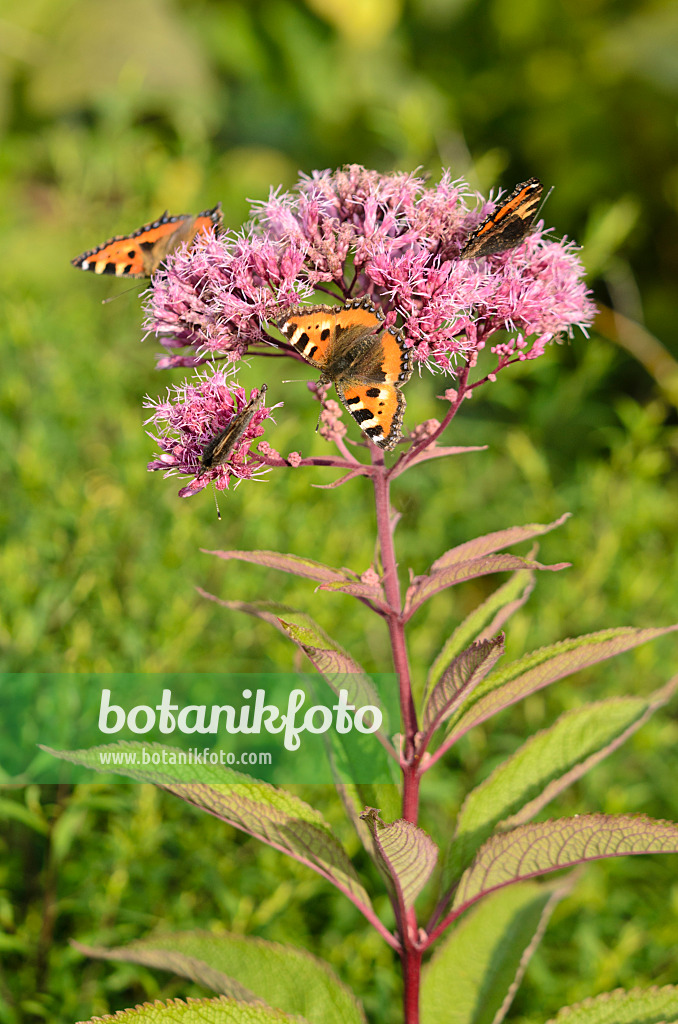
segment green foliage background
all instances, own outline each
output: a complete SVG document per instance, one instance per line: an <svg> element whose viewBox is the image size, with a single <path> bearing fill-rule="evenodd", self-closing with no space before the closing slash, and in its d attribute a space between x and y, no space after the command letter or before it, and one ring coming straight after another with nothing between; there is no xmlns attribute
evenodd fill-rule
<svg viewBox="0 0 678 1024"><path fill-rule="evenodd" d="M544 214L557 232L582 240L596 298L638 322L665 347L659 362L646 335L628 328L552 347L538 363L514 367L470 402L455 425L453 444L489 444L489 451L412 472L397 485L399 562L419 573L447 547L484 531L574 513L540 548L545 561L572 560L572 570L544 578L508 633L510 655L604 625L668 625L678 609L675 366L678 274L677 8L665 0L159 0L4 0L0 14L1 442L7 469L0 508L3 669L13 671L273 671L295 667L291 648L262 624L228 615L196 596L194 586L241 600L271 595L309 611L371 670L389 670L387 637L344 596L316 597L306 583L209 558L200 547L276 548L363 570L373 554L374 526L366 484L320 492L309 485L330 479L322 470L277 474L224 496L219 524L208 494L179 502L176 481L145 473L152 446L142 427L141 397L182 378L154 372L154 341L142 344L137 289L103 306L123 285L73 271L70 257L163 212L194 212L222 200L227 225L236 227L271 185L291 186L299 172L355 161L383 170L450 167L482 190L536 176L555 187ZM153 998L199 993L195 986L130 965L86 962L67 940L119 944L159 926L224 928L304 946L329 959L379 1022L399 1020L398 965L352 907L304 869L145 787L90 785L71 791L36 787L0 794L0 1023L79 1020ZM678 945L676 860L642 858L591 867L558 912L517 999L510 1019L546 1019L559 1005L620 985L677 982L674 951ZM463 794L528 734L592 695L650 691L676 670L675 641L668 640L529 700L500 720L500 731L476 730L448 767L428 783L425 825L443 842ZM676 722L666 713L559 803L552 813L640 811L678 820ZM439 597L413 623L410 647L418 680L456 622L494 585L485 579ZM316 409L301 384L280 384L265 367L271 400L286 402L269 437L275 448L319 454L324 444L314 433ZM408 384L408 426L441 412L442 381L426 375ZM330 792L305 792L336 823L358 863L370 871ZM240 377L248 386L262 381L262 366L251 366Z"/></svg>

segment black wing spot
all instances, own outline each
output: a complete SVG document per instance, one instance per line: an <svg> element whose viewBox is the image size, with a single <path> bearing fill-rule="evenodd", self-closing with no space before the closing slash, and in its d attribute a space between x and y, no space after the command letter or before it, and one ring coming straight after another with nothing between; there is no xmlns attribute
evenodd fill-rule
<svg viewBox="0 0 678 1024"><path fill-rule="evenodd" d="M352 413L352 414L357 422L360 423L373 418L373 415L371 411L363 408L364 409L358 409ZM382 428L379 428L380 433Z"/></svg>
<svg viewBox="0 0 678 1024"><path fill-rule="evenodd" d="M329 339L330 335L330 330L327 328L321 332L321 339L322 341L326 341Z"/></svg>
<svg viewBox="0 0 678 1024"><path fill-rule="evenodd" d="M372 398L376 398L380 396L380 389L376 387L372 387L366 391L367 396Z"/></svg>

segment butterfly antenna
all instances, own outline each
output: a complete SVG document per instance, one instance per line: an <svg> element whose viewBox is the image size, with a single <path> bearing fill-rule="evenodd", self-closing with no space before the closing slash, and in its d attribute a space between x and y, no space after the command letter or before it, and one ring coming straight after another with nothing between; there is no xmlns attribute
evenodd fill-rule
<svg viewBox="0 0 678 1024"><path fill-rule="evenodd" d="M552 185L542 200L535 216L535 221L538 219L546 203L553 191L555 186Z"/></svg>
<svg viewBox="0 0 678 1024"><path fill-rule="evenodd" d="M112 296L110 296L101 300L102 304L106 304L117 299L130 292L135 290L137 286L133 286Z"/></svg>
<svg viewBox="0 0 678 1024"><path fill-rule="evenodd" d="M212 483L213 493L217 515L218 520L221 521L222 519L219 507L216 493L216 489Z"/></svg>

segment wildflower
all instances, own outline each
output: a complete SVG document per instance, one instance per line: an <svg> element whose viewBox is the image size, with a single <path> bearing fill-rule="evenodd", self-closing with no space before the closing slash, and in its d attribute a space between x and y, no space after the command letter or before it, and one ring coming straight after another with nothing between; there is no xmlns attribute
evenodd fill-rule
<svg viewBox="0 0 678 1024"><path fill-rule="evenodd" d="M348 299L369 298L383 311L387 326L400 325L414 361L455 375L459 365L474 366L480 352L488 346L500 370L511 361L541 356L548 341L589 325L595 310L582 280L583 270L573 243L548 239L540 221L524 241L511 250L478 260L458 259L461 248L480 218L495 209L496 200L481 204L465 184L446 174L433 186L412 174L383 174L353 165L334 171L321 171L300 179L293 192L272 191L267 201L255 204L252 221L245 232L199 239L192 249L170 256L166 276L154 279L147 325L170 351L162 366L219 355L232 362L274 343L285 349L285 343L267 326L320 290L324 303L328 292L341 305Z"/></svg>
<svg viewBox="0 0 678 1024"><path fill-rule="evenodd" d="M157 433L147 431L160 447L160 454L148 464L148 470L164 470L166 476L181 473L193 476L192 481L178 492L181 497L193 495L212 481L218 490L227 489L230 478L250 479L267 469L255 452L250 450L252 442L264 433L263 423L272 413L264 404L265 387L253 390L248 401L246 390L232 380L233 371L213 368L176 387L168 388L166 399L146 399L145 406L154 410L146 423L152 423ZM212 443L223 435L224 444L216 454Z"/></svg>

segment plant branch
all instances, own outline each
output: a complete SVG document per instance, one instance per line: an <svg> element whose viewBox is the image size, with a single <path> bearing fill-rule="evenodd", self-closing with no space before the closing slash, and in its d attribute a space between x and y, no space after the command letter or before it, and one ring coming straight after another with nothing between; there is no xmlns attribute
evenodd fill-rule
<svg viewBox="0 0 678 1024"><path fill-rule="evenodd" d="M422 452L436 441L441 435L455 416L468 390L467 384L470 368L467 363L459 374L456 391L456 397L452 402L446 416L437 428L420 441L415 443L408 451L401 455L389 472L389 478L394 479L407 469L418 457Z"/></svg>
<svg viewBox="0 0 678 1024"><path fill-rule="evenodd" d="M378 535L383 574L383 583L388 609L387 614L394 665L399 685L401 711L405 741L404 757L406 762L410 762L414 756L414 740L417 730L417 723L412 694L410 673L405 641L401 599L391 522L388 471L385 466L383 452L375 446L371 446L372 465ZM417 823L416 817L408 819Z"/></svg>

